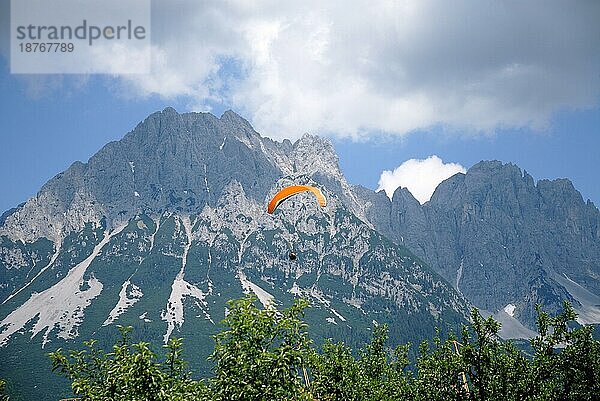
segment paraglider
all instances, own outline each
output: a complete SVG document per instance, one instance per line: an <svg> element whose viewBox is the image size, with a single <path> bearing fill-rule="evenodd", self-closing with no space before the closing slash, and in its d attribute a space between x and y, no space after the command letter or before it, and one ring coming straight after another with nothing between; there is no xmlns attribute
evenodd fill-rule
<svg viewBox="0 0 600 401"><path fill-rule="evenodd" d="M279 205L289 198L299 193L309 191L313 193L317 199L321 207L326 207L326 200L320 189L313 186L303 185L292 185L282 189L273 197L269 203L267 212L272 215Z"/></svg>
<svg viewBox="0 0 600 401"><path fill-rule="evenodd" d="M305 192L309 192L313 193L321 207L326 207L326 200L321 190L313 186L305 185L293 185L284 188L277 192L274 196L269 203L267 211L269 214L273 214L278 207L285 201L291 197L299 193ZM291 261L295 261L297 258L297 254L291 250L288 256Z"/></svg>

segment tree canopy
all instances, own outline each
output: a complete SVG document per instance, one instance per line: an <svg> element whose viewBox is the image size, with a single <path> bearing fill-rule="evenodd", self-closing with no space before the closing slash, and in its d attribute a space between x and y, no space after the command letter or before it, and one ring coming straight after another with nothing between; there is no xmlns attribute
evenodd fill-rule
<svg viewBox="0 0 600 401"><path fill-rule="evenodd" d="M565 303L563 312L554 317L538 309L538 336L530 341L531 353L526 353L510 341L503 341L498 336L500 324L490 317L485 319L473 308L470 324L463 327L460 333L443 337L440 333L420 344L416 358L409 358L410 343L393 348L389 345L386 324L374 327L371 341L358 350L353 350L342 342L326 341L320 348L313 345L303 318L308 301L299 299L289 308L279 311L273 307L264 309L258 307L256 298L249 296L229 303L228 314L223 322L225 329L215 336L215 350L209 358L214 365L212 377L195 380L181 354L183 343L182 339L172 339L165 347L164 357L159 358L148 342L130 343L130 328L120 327L121 337L109 353L97 348L95 340L86 341L84 349L65 352L60 349L50 354L54 371L70 379L73 394L86 400L118 400L277 401L281 400L308 401L491 400L600 400L600 341L593 339L592 327L576 325L576 313L569 303Z"/></svg>

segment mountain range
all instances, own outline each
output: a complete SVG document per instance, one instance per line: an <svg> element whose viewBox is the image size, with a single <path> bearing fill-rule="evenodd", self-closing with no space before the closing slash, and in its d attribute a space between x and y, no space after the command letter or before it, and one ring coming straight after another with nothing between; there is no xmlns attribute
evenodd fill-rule
<svg viewBox="0 0 600 401"><path fill-rule="evenodd" d="M78 348L82 340L94 337L107 347L117 336L116 324L133 326L136 338L161 343L173 336L183 337L196 371L202 373L211 368L205 361L227 309L226 301L253 292L265 307L287 305L297 296L307 297L312 305L306 316L316 341L331 337L353 344L366 340L373 325L388 323L393 342L419 341L438 328L455 329L466 320L472 305L502 321L504 337L526 337L533 334L536 303L553 312L567 299L575 305L582 323L600 323L600 212L590 201L586 203L568 180L537 181L516 166L487 160L441 183L429 201L421 205L406 188L398 188L391 200L384 193L349 184L342 174L334 148L328 140L307 134L294 143L273 141L258 134L246 120L229 110L219 118L208 113L178 113L171 107L151 115L120 140L107 144L86 163L77 162L47 182L33 198L1 215L0 226L0 328L0 377L9 378L16 399L54 399L69 393L64 383L53 377L45 353L59 347ZM329 203L322 209L309 194L301 194L284 203L273 216L266 213L267 202L282 186L307 183L321 188ZM287 257L291 250L299 256L294 262Z"/></svg>

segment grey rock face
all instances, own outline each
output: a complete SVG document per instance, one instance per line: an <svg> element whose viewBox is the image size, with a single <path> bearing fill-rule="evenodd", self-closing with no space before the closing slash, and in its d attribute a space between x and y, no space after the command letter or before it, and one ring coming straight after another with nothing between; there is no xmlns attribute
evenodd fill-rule
<svg viewBox="0 0 600 401"><path fill-rule="evenodd" d="M532 328L535 321L534 307L537 302L550 310L560 309L563 300L569 300L579 308L581 322L597 321L600 289L600 212L590 201L586 203L568 180L541 180L536 184L531 176L514 165L491 161L477 163L465 174L458 174L439 184L430 201L421 206L406 189L397 189L391 202L380 196L364 193L363 197L377 206L370 209L368 216L382 233L406 246L427 262L450 282L476 306L494 312L514 304L514 316Z"/></svg>
<svg viewBox="0 0 600 401"><path fill-rule="evenodd" d="M226 112L219 118L207 113L178 114L173 108L167 108L148 117L121 140L107 144L86 163L78 162L49 181L36 196L5 217L5 222L0 228L0 295L5 304L15 306L34 290L47 294L39 278L50 275L53 284L77 277L69 269L84 262L106 235L131 223L142 216L151 220L139 220L139 228L155 225L156 232L148 234L151 245L158 241L156 236L164 216L177 216L178 233L189 235L198 227L191 227L190 218L209 219L208 229L217 237L205 237L206 246L218 237L225 248L239 247L237 258L226 263L234 271L242 266L242 255L248 240L257 237L279 238L277 245L284 248L293 243L299 244L298 253L308 252L311 260L320 256L319 268L310 272L317 282L322 274L339 275L353 286L352 292L343 296L359 305L368 302L358 296L360 287L370 297L390 299L398 307L411 305L410 313L425 313L435 318L449 308L460 317L466 312L464 300L436 275L421 266L404 247L389 251L394 245L374 231L365 213L365 208L339 169L338 158L332 145L328 140L306 134L295 143L271 141L255 132L247 121L231 111ZM273 215L265 221L264 205L282 185L293 183L320 185L329 197L328 214L320 220L311 215L322 212L292 200L290 205L300 211L284 213L299 226L294 228L284 221L278 226L272 226ZM272 265L280 256L276 253L260 259L256 268ZM363 267L361 257L372 253L372 264L385 273ZM260 243L253 254L259 254L274 244ZM162 241L172 254L178 245L167 239ZM175 280L173 287L183 288L185 282ZM301 248L315 240L319 240L309 249ZM415 283L405 281L414 273ZM188 247L180 258L187 259ZM393 255L383 261L381 254ZM295 272L295 276L301 277L305 272Z"/></svg>
<svg viewBox="0 0 600 401"><path fill-rule="evenodd" d="M195 215L202 213L206 206L216 208L232 182L237 183L250 201L263 205L274 191L274 182L303 183L316 182L338 198L348 211L369 227L411 250L440 274L475 305L492 312L501 311L508 305L512 314L531 327L534 321L533 305L540 302L548 309L557 309L564 298L573 301L582 313L582 322L600 321L600 271L600 219L598 209L590 202L586 203L568 180L540 181L536 184L531 176L514 165L497 162L480 162L464 174L458 174L441 183L428 203L420 205L407 189L398 188L390 202L385 194L349 185L338 166L338 158L330 141L306 134L297 143L272 141L257 134L247 121L229 110L219 118L207 113L179 114L171 107L148 117L120 141L109 143L86 163L77 162L45 184L37 195L0 218L0 238L6 243L20 243L19 248L1 253L3 260L31 263L57 255L66 238L81 232L86 227L114 227L142 214L153 217L168 213ZM2 295L9 294L45 268L40 261L33 267L3 270Z"/></svg>
<svg viewBox="0 0 600 401"><path fill-rule="evenodd" d="M178 210L188 212L198 212L205 204L217 201L223 188L233 179L241 183L248 194L254 198L263 197L270 184L280 176L280 170L260 148L261 139L245 120L231 112L225 113L220 119L208 113L177 114L171 107L150 116L121 140L107 144L86 163L76 162L70 168L51 179L34 198L6 219L2 232L7 235L31 241L43 236L59 240L57 230L63 235L79 230L85 222L98 221L103 215L112 220L125 220L142 211ZM69 225L62 217L75 209L85 209L87 212L75 213ZM281 145L270 143L276 152L284 152Z"/></svg>
<svg viewBox="0 0 600 401"><path fill-rule="evenodd" d="M32 242L40 238L49 238L58 243L71 232L79 231L87 223L98 223L103 216L112 223L126 221L140 212L156 213L170 210L188 213L198 213L207 204L214 204L220 197L224 187L232 180L239 182L250 198L262 201L272 184L280 177L290 177L299 181L317 175L335 185L338 193L346 199L352 210L361 217L361 210L338 166L338 158L330 142L307 134L293 145L287 140L280 143L262 137L254 131L248 122L230 110L218 118L208 113L193 113L179 114L171 107L149 116L121 140L107 144L86 163L77 162L45 184L37 195L13 212L4 214L0 233L13 239Z"/></svg>

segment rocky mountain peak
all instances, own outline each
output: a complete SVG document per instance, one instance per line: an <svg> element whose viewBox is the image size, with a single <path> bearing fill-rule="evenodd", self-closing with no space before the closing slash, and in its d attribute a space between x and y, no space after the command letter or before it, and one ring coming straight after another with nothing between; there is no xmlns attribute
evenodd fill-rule
<svg viewBox="0 0 600 401"><path fill-rule="evenodd" d="M160 113L162 115L167 116L171 115L174 116L178 116L179 114L176 109L170 106L166 106L162 111L156 113Z"/></svg>
<svg viewBox="0 0 600 401"><path fill-rule="evenodd" d="M370 210L369 217L381 231L398 242L406 245L437 270L476 306L494 313L500 313L509 305L512 329L520 327L520 321L529 327L534 327L535 317L534 305L541 302L549 310L560 310L563 299L571 300L580 314L582 322L600 321L597 303L591 303L589 293L597 294L600 288L597 272L600 255L600 211L590 202L586 203L569 179L541 180L536 184L532 176L514 164L497 161L483 161L474 165L464 174L457 174L440 183L429 202L418 206L404 189L397 189L390 205L378 204L385 211L375 216ZM526 330L521 327L517 331L523 334Z"/></svg>
<svg viewBox="0 0 600 401"><path fill-rule="evenodd" d="M394 192L392 199L392 203L403 203L416 204L420 203L416 199L408 189L404 187L398 187Z"/></svg>
<svg viewBox="0 0 600 401"><path fill-rule="evenodd" d="M462 173L457 173L451 177L441 182L435 190L430 199L426 204L431 205L441 205L446 204L457 201L461 196L462 188L464 185L465 177L466 175Z"/></svg>
<svg viewBox="0 0 600 401"><path fill-rule="evenodd" d="M339 166L339 159L331 142L327 139L305 133L301 138L294 143L292 152L294 161L295 171L302 174L312 174L317 173L339 177L342 175Z"/></svg>
<svg viewBox="0 0 600 401"><path fill-rule="evenodd" d="M167 211L199 213L206 204L215 205L230 182L237 181L247 197L261 203L278 178L288 177L298 184L313 178L340 195L358 217L366 219L339 167L337 155L331 141L307 134L293 144L288 141L278 142L260 136L245 119L229 109L218 118L209 113L180 113L170 107L150 115L120 140L108 143L85 163L78 161L44 185L39 194L9 216L2 218L7 221L0 229L0 233L15 239L33 241L41 237L56 238L57 243L72 230L79 230L82 223L95 223L105 215L109 222L123 220L140 213L160 213ZM73 216L69 224L64 223L65 216ZM79 216L84 220L77 223Z"/></svg>
<svg viewBox="0 0 600 401"><path fill-rule="evenodd" d="M282 154L279 143L262 139L244 119L231 111L225 112L220 119L209 113L178 113L175 109L168 107L149 116L119 141L108 143L85 163L78 161L46 183L37 195L26 202L22 207L3 218L5 222L0 229L0 235L31 242L41 237L52 238L58 243L73 230L78 231L87 222L96 223L104 216L110 221L121 221L142 212L153 214L169 210L191 213L199 212L205 204L214 204L230 181L235 180L242 186L247 196L262 200L270 187L283 173L276 156Z"/></svg>
<svg viewBox="0 0 600 401"><path fill-rule="evenodd" d="M86 163L76 162L45 184L37 195L0 218L0 234L16 242L32 243L41 238L50 239L57 247L69 234L89 227L111 227L141 214L155 218L166 213L181 215L213 214L216 220L230 219L237 226L238 209L251 211L247 217L255 223L263 212L265 201L281 183L299 184L312 183L323 188L335 207L342 204L351 214L397 243L405 245L433 267L476 305L494 312L510 303L515 318L532 323L534 302L543 301L552 308L569 295L567 278L595 293L600 292L600 283L597 279L597 262L600 257L600 211L590 202L586 203L569 180L541 180L536 184L532 176L514 164L497 161L483 161L441 183L429 201L421 205L406 188L397 188L391 201L384 194L349 185L339 168L339 160L331 141L307 133L294 143L274 141L260 136L247 121L230 110L217 117L209 113L179 113L171 107L149 116L121 140L107 144ZM241 239L247 232L231 229ZM487 292L490 284L496 290Z"/></svg>
<svg viewBox="0 0 600 401"><path fill-rule="evenodd" d="M504 163L500 161L495 160L491 161L482 161L469 168L466 174L468 181L472 181L475 183L486 180L493 179L498 181L503 180L524 180L524 175L523 170L513 163Z"/></svg>
<svg viewBox="0 0 600 401"><path fill-rule="evenodd" d="M233 111L231 110L227 110L221 115L220 120L224 123L234 126L242 127L246 130L253 132L258 136L259 136L254 130L250 123L245 119Z"/></svg>

